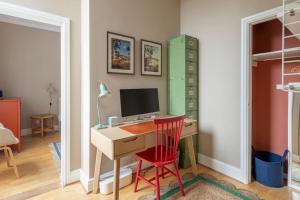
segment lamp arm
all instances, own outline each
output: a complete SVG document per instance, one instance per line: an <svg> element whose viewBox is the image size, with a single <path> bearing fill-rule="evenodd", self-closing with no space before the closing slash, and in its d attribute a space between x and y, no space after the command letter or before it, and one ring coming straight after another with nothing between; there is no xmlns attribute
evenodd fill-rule
<svg viewBox="0 0 300 200"><path fill-rule="evenodd" d="M99 99L99 95L97 98L97 106L98 116L99 124L101 124L101 118L100 109L99 102L100 104Z"/></svg>

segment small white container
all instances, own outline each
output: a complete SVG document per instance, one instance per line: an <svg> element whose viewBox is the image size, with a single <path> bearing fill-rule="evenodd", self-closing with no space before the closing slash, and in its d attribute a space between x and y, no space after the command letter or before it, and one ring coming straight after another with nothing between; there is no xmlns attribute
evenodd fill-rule
<svg viewBox="0 0 300 200"><path fill-rule="evenodd" d="M113 186L114 176L113 171L111 171L101 175L100 178L99 184L100 186L100 193L106 195L107 195L113 192ZM119 188L122 188L132 183L132 169L128 168L121 168L120 171L120 177L119 184Z"/></svg>

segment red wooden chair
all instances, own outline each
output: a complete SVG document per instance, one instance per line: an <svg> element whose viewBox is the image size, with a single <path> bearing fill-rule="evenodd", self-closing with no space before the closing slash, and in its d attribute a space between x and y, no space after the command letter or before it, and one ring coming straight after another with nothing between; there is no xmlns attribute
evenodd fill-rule
<svg viewBox="0 0 300 200"><path fill-rule="evenodd" d="M136 192L139 180L140 179L144 180L152 186L156 188L157 200L160 200L160 188L159 179L160 177L164 178L164 175L170 173L177 177L180 189L183 196L185 195L177 165L176 165L178 146L183 125L184 117L182 116L175 117L166 118L158 119L154 119L154 123L156 127L156 142L155 146L144 151L136 154L139 160L137 172L135 182L134 192ZM155 177L148 179L140 175L143 160L152 163L155 169ZM170 164L174 165L174 171L165 166ZM161 168L161 173L159 173L159 168ZM152 182L155 180L155 183Z"/></svg>

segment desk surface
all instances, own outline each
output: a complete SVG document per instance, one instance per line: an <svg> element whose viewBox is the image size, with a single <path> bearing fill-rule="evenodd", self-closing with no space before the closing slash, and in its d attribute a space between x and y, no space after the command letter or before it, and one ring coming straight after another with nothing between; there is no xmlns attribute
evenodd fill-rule
<svg viewBox="0 0 300 200"><path fill-rule="evenodd" d="M92 129L93 133L95 131L99 133L107 139L113 142L120 140L127 139L132 137L136 137L139 135L131 133L120 128L118 127L125 126L126 126L134 124L139 124L142 122L135 122L137 123L132 123L119 126L106 128L102 129L96 129L94 126ZM184 121L184 123L185 125L190 124L196 122L196 120L186 118ZM152 134L153 132L152 130L144 133L142 134L145 135ZM149 121L151 121L150 119Z"/></svg>

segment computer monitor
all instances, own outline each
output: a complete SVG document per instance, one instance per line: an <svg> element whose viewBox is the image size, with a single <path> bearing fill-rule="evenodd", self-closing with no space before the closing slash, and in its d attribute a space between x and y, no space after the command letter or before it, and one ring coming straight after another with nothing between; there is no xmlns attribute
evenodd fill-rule
<svg viewBox="0 0 300 200"><path fill-rule="evenodd" d="M122 117L132 116L137 115L152 113L159 112L159 106L158 89L156 88L149 88L145 89L121 89L120 91L121 109Z"/></svg>

